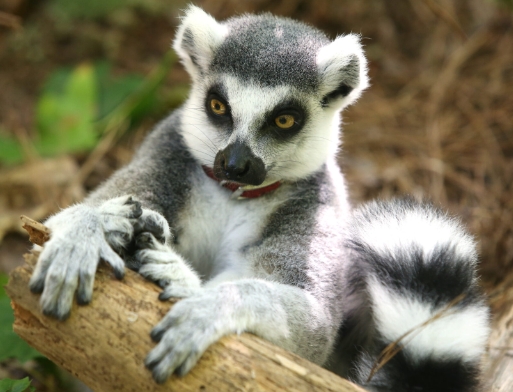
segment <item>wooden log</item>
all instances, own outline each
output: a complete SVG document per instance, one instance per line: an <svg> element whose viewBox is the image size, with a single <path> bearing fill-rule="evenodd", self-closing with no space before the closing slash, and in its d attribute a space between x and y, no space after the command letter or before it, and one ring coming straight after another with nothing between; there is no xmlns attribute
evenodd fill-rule
<svg viewBox="0 0 513 392"><path fill-rule="evenodd" d="M226 336L209 348L192 371L185 377L172 376L164 385L156 384L142 362L146 355L154 345L149 336L151 329L172 306L172 302L160 302L157 298L160 289L129 269L122 281L116 280L107 266L101 266L97 274L94 288L93 301L87 306L74 305L69 319L63 322L44 316L39 308L39 295L32 294L27 287L38 255L30 254L26 256L27 264L13 271L6 289L11 299L15 315L14 331L48 358L69 371L96 392L127 391L321 391L360 392L365 390L328 371L251 334Z"/></svg>

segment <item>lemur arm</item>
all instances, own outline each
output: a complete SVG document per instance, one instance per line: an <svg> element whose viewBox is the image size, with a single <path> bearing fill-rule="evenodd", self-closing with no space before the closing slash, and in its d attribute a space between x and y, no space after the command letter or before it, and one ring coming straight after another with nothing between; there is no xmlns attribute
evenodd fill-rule
<svg viewBox="0 0 513 392"><path fill-rule="evenodd" d="M188 181L197 164L184 147L181 137L175 130L180 120L179 110L160 124L146 140L134 159L128 166L114 174L110 179L82 203L70 207L49 218L44 224L52 231L51 238L44 246L30 283L31 291L41 294L41 306L45 314L61 319L67 319L76 291L78 304L86 304L91 301L95 272L101 258L112 266L117 277L123 278L125 263L121 255L125 256L124 251L135 239L136 230L152 232L161 243L169 242L170 234L168 222L173 222L176 213L185 202L190 186ZM147 266L141 273L151 279L154 270ZM135 270L141 266L137 259L128 261ZM175 257L167 262L175 262L180 259ZM168 281L158 282L165 286ZM158 213L165 214L165 219ZM199 285L199 278L194 281Z"/></svg>
<svg viewBox="0 0 513 392"><path fill-rule="evenodd" d="M152 370L155 381L162 382L174 372L183 375L191 369L209 345L226 335L232 333L251 332L259 336L318 364L323 364L330 353L342 316L341 307L336 302L339 295L341 274L344 263L343 248L340 244L343 232L342 225L333 203L323 203L322 198L332 196L323 194L322 183L327 173L323 172L308 180L311 184L302 183L298 188L307 189L299 194L293 194L290 201L276 211L258 243L238 249L239 262L252 264L254 277L219 283L211 288L208 281L205 288L194 295L177 303L152 332L152 338L160 344L146 358L146 365ZM314 205L312 199L321 202Z"/></svg>

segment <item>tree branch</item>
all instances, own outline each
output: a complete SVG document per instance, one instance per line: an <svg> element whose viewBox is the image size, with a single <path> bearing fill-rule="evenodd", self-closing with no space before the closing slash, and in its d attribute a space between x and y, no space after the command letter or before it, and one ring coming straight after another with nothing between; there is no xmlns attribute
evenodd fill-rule
<svg viewBox="0 0 513 392"><path fill-rule="evenodd" d="M192 371L185 377L172 376L164 385L156 384L142 362L154 344L149 335L152 328L170 309L172 302L162 302L158 300L159 288L132 271L127 270L123 281L116 280L109 269L102 264L96 277L92 304L80 307L74 303L70 318L63 322L45 316L40 312L39 296L31 293L27 288L38 254L26 254L27 265L12 271L6 290L11 299L15 315L14 331L48 358L69 371L95 391L238 391L320 391L363 392L361 388L305 360L251 334L234 335L223 338L209 348Z"/></svg>

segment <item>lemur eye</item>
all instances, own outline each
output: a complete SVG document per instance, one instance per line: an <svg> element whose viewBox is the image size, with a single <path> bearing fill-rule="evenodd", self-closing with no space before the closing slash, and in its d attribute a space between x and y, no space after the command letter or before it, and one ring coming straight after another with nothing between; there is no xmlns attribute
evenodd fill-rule
<svg viewBox="0 0 513 392"><path fill-rule="evenodd" d="M227 110L226 105L219 100L214 98L210 100L210 107L213 113L217 115L222 115L226 114Z"/></svg>
<svg viewBox="0 0 513 392"><path fill-rule="evenodd" d="M288 114L284 114L279 116L275 118L275 123L279 128L286 129L290 128L295 124L295 120L294 116Z"/></svg>

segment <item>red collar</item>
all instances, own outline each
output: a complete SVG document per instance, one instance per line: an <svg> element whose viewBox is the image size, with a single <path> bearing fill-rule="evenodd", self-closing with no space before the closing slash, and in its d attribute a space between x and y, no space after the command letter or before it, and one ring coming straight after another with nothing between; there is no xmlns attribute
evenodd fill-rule
<svg viewBox="0 0 513 392"><path fill-rule="evenodd" d="M220 183L223 187L228 189L233 192L235 197L239 199L254 198L259 197L276 189L282 185L280 181L275 182L266 186L259 188L245 189L245 186L241 186L240 184L233 182L222 180L216 177L213 171L213 169L207 166L203 165L202 167L206 175L210 178Z"/></svg>

